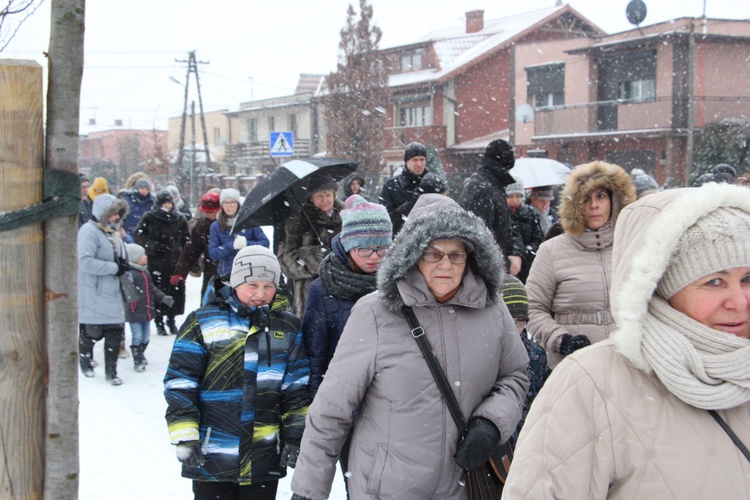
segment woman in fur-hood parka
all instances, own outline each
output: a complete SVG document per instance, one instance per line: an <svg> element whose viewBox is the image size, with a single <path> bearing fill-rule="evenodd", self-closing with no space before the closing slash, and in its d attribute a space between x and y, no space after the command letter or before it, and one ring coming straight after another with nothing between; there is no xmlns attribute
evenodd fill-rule
<svg viewBox="0 0 750 500"><path fill-rule="evenodd" d="M571 355L553 371L531 408L517 447L502 498L515 499L565 498L580 499L686 499L701 500L750 498L750 463L715 418L721 418L746 446L750 443L750 345L748 326L750 322L750 189L736 186L707 184L699 188L672 189L651 194L624 208L618 222L613 253L612 308L618 328L609 339ZM687 308L676 300L678 293L698 296L705 305ZM713 320L701 315L711 310Z"/></svg>
<svg viewBox="0 0 750 500"><path fill-rule="evenodd" d="M575 167L563 188L559 212L564 234L546 241L540 246L526 282L529 299L529 329L536 341L546 349L550 367L557 365L563 357L578 349L607 338L615 327L610 308L609 290L611 275L611 261L614 230L620 210L635 200L635 192L630 176L619 166L598 161Z"/></svg>
<svg viewBox="0 0 750 500"><path fill-rule="evenodd" d="M337 458L352 424L354 428L349 454L348 496L352 499L384 498L403 499L423 498L466 499L462 469L457 464L459 433L400 307L405 304L413 309L470 425L485 426L503 443L514 433L528 386L526 371L528 357L508 311L499 294L503 275L502 257L491 233L479 218L461 208L450 198L436 194L424 194L419 198L407 222L378 269L378 290L360 299L353 308L323 382L309 410L299 458L292 483L294 494L316 500L327 498L335 472ZM429 279L421 273L431 265L447 271L464 269L454 294L434 296ZM429 246L433 252L437 241L446 248L465 248L466 264L454 264L448 256L428 263L423 256Z"/></svg>

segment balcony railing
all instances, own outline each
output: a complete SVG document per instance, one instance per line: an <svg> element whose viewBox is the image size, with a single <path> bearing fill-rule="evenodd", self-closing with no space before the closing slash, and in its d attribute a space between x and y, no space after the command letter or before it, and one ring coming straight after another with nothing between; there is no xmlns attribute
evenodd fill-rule
<svg viewBox="0 0 750 500"><path fill-rule="evenodd" d="M438 148L446 148L446 126L432 125L434 126L410 127L391 127L385 128L385 149L392 150L402 149L411 142L416 141L426 145L433 145Z"/></svg>
<svg viewBox="0 0 750 500"><path fill-rule="evenodd" d="M536 108L535 113L535 136L590 134L613 132L676 129L685 129L688 125L688 98L665 97L642 101L631 101L615 100L546 108ZM727 118L750 119L750 97L700 97L693 100L694 127L701 127L706 124Z"/></svg>
<svg viewBox="0 0 750 500"><path fill-rule="evenodd" d="M262 158L269 158L270 154L270 145L269 141L246 142L248 143L227 144L225 147L226 154L224 159L228 161L237 161ZM294 143L294 157L310 157L310 140L295 138Z"/></svg>

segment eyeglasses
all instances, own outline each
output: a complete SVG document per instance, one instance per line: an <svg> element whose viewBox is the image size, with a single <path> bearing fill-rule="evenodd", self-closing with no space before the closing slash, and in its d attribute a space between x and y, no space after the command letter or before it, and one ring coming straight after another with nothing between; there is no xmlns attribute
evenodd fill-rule
<svg viewBox="0 0 750 500"><path fill-rule="evenodd" d="M436 250L432 250L428 249L423 252L422 257L424 261L435 263L442 261L445 256L447 255L451 263L456 264L464 264L467 258L467 254L463 253L452 253L448 254Z"/></svg>
<svg viewBox="0 0 750 500"><path fill-rule="evenodd" d="M374 248L370 247L360 247L356 249L357 251L357 255L362 258L368 258L375 254L379 257L383 257L386 252L387 248L385 247Z"/></svg>

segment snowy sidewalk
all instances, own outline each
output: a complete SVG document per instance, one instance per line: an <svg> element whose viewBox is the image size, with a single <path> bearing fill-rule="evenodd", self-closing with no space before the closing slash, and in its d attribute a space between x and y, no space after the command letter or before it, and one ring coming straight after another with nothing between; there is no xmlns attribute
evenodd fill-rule
<svg viewBox="0 0 750 500"><path fill-rule="evenodd" d="M94 356L99 365L94 378L79 377L80 423L80 482L79 499L84 500L98 500L104 498L111 500L183 500L193 498L190 480L180 477L181 466L175 457L174 447L170 445L164 415L166 409L162 382L175 336L157 336L152 322L150 343L146 352L149 365L144 373L136 373L133 369L132 356L118 361L118 374L124 384L116 388L105 383L103 364L103 341L96 343ZM201 282L200 278L188 277L186 312L198 308ZM280 481L277 498L288 500L291 496L290 482L293 470L289 468L288 476ZM334 481L330 499L341 500L346 498L342 477L339 471ZM126 335L128 346L131 337L130 330L126 325ZM182 324L183 316L177 318L178 327Z"/></svg>

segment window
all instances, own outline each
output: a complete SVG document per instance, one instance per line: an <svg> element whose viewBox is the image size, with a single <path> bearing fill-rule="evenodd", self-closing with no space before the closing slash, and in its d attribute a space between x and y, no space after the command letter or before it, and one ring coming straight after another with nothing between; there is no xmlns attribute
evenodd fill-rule
<svg viewBox="0 0 750 500"><path fill-rule="evenodd" d="M219 145L221 142L221 132L219 127L214 127L213 130L213 134L214 144Z"/></svg>
<svg viewBox="0 0 750 500"><path fill-rule="evenodd" d="M409 53L407 54L401 54L401 71L404 72L413 71L422 69L422 53Z"/></svg>
<svg viewBox="0 0 750 500"><path fill-rule="evenodd" d="M564 82L565 71L564 64L559 63L526 68L527 74L527 94L532 103L535 108L557 106L564 105L565 101Z"/></svg>
<svg viewBox="0 0 750 500"><path fill-rule="evenodd" d="M620 81L618 87L618 98L622 100L637 101L643 101L655 98L655 80L634 80L632 81Z"/></svg>
<svg viewBox="0 0 750 500"><path fill-rule="evenodd" d="M424 105L403 105L398 107L398 126L419 127L432 125L432 112L431 107L428 103Z"/></svg>
<svg viewBox="0 0 750 500"><path fill-rule="evenodd" d="M297 115L293 113L289 114L288 118L289 124L289 130L294 133L295 138L298 134L298 126Z"/></svg>
<svg viewBox="0 0 750 500"><path fill-rule="evenodd" d="M256 118L249 118L247 121L248 142L258 142L258 135L257 122Z"/></svg>
<svg viewBox="0 0 750 500"><path fill-rule="evenodd" d="M629 52L610 57L597 59L599 78L598 101L624 100L637 102L656 98L656 51L651 50L643 52Z"/></svg>

